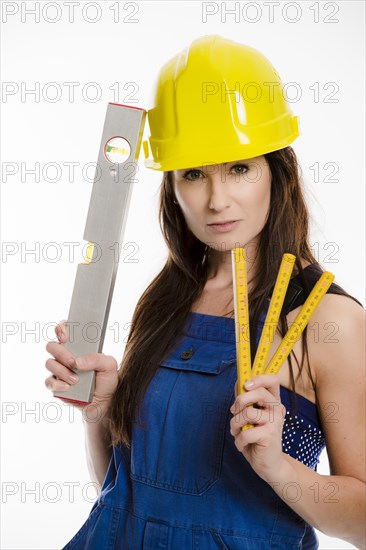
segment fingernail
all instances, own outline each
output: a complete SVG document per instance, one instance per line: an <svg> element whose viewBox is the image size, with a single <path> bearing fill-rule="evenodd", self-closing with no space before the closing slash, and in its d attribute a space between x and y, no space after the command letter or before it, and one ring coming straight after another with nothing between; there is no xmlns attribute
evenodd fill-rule
<svg viewBox="0 0 366 550"><path fill-rule="evenodd" d="M69 378L72 382L76 383L79 379L79 377L75 375L70 375Z"/></svg>
<svg viewBox="0 0 366 550"><path fill-rule="evenodd" d="M254 382L250 380L245 383L245 387L248 389L253 387L254 386Z"/></svg>
<svg viewBox="0 0 366 550"><path fill-rule="evenodd" d="M72 358L70 360L69 358L68 364L69 366L73 367L77 364L75 364L75 360L76 359Z"/></svg>
<svg viewBox="0 0 366 550"><path fill-rule="evenodd" d="M63 387L59 390L61 391L65 391L69 389L70 389L71 386L69 384L65 383L61 386Z"/></svg>

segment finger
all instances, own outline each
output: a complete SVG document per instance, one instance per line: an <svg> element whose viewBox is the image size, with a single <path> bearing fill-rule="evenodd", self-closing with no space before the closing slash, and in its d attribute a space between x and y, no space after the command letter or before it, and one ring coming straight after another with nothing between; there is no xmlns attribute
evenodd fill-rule
<svg viewBox="0 0 366 550"><path fill-rule="evenodd" d="M70 385L60 380L57 380L55 377L51 376L45 380L45 386L51 391L65 391L69 389Z"/></svg>
<svg viewBox="0 0 366 550"><path fill-rule="evenodd" d="M235 437L239 435L241 431L243 426L247 424L254 425L258 424L254 421L259 421L260 417L254 414L252 419L251 414L243 411L241 414L236 415L231 419L230 424L230 433ZM248 407L247 409L252 409L252 407Z"/></svg>
<svg viewBox="0 0 366 550"><path fill-rule="evenodd" d="M49 341L46 346L46 351L51 355L58 361L64 365L69 365L69 362L74 356L66 347L57 342Z"/></svg>
<svg viewBox="0 0 366 550"><path fill-rule="evenodd" d="M63 319L65 320L61 320L55 328L55 332L58 339L60 343L65 343L68 339L68 334L67 325L66 327L67 320Z"/></svg>
<svg viewBox="0 0 366 550"><path fill-rule="evenodd" d="M256 426L253 428L247 430L241 431L239 435L235 439L235 444L237 448L242 453L246 446L252 444L264 444L268 443L268 439L269 435L267 425L263 425L261 426Z"/></svg>
<svg viewBox="0 0 366 550"><path fill-rule="evenodd" d="M243 425L250 424L257 426L267 424L275 424L282 429L286 410L281 402L270 403L266 408L257 408L250 406L246 407L238 414L233 417L230 422L231 432L234 436L239 434Z"/></svg>
<svg viewBox="0 0 366 550"><path fill-rule="evenodd" d="M70 361L70 367L82 370L93 370L101 372L108 372L117 370L117 362L114 357L109 355L105 355L101 353L95 353L81 356L74 359L74 362Z"/></svg>
<svg viewBox="0 0 366 550"><path fill-rule="evenodd" d="M250 405L254 405L260 407L267 407L268 405L280 402L280 398L277 398L264 387L259 387L249 392L239 395L231 407L230 410L233 414L237 414L246 407Z"/></svg>
<svg viewBox="0 0 366 550"><path fill-rule="evenodd" d="M264 409L260 409L249 406L244 409L238 414L233 417L230 422L231 430L230 430L232 435L238 435L240 432L242 427L247 424L259 425L263 425L271 420L273 421L273 417L268 410Z"/></svg>
<svg viewBox="0 0 366 550"><path fill-rule="evenodd" d="M272 374L266 374L262 375L258 375L248 380L245 384L245 389L251 392L251 391L260 387L264 387L270 392L278 399L280 399L280 380L278 375Z"/></svg>
<svg viewBox="0 0 366 550"><path fill-rule="evenodd" d="M46 367L54 376L68 384L76 384L79 378L73 371L54 359L52 358L48 358L45 364Z"/></svg>

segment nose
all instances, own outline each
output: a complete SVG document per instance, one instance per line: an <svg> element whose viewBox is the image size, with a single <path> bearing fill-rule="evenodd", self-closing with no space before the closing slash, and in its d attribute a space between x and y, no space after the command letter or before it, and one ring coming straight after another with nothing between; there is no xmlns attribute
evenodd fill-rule
<svg viewBox="0 0 366 550"><path fill-rule="evenodd" d="M208 187L208 207L217 211L221 211L224 209L229 207L231 203L231 199L227 182L225 180L225 174L221 166L212 172L209 172L207 175L209 183Z"/></svg>

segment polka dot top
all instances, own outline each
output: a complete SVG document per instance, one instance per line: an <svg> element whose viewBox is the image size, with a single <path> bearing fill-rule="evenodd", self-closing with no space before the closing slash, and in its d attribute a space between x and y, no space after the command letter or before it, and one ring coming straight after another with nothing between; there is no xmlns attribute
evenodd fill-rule
<svg viewBox="0 0 366 550"><path fill-rule="evenodd" d="M291 394L294 393L281 385L280 390L281 400L287 411L283 428L282 439L282 450L315 471L319 462L319 457L325 446L325 438L321 425L316 405L301 395L296 394L296 412L291 413Z"/></svg>

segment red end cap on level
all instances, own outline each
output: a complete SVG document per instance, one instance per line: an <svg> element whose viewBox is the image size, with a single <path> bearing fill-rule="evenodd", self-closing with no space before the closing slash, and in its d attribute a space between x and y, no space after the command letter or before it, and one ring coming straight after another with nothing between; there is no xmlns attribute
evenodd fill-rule
<svg viewBox="0 0 366 550"><path fill-rule="evenodd" d="M87 404L91 403L89 402L88 402L72 399L65 397L58 396L54 396L54 397L62 399L68 401L76 403Z"/></svg>
<svg viewBox="0 0 366 550"><path fill-rule="evenodd" d="M146 111L145 109L129 105L122 104L111 102L108 103L111 105L113 105L122 106L135 109L140 110Z"/></svg>

